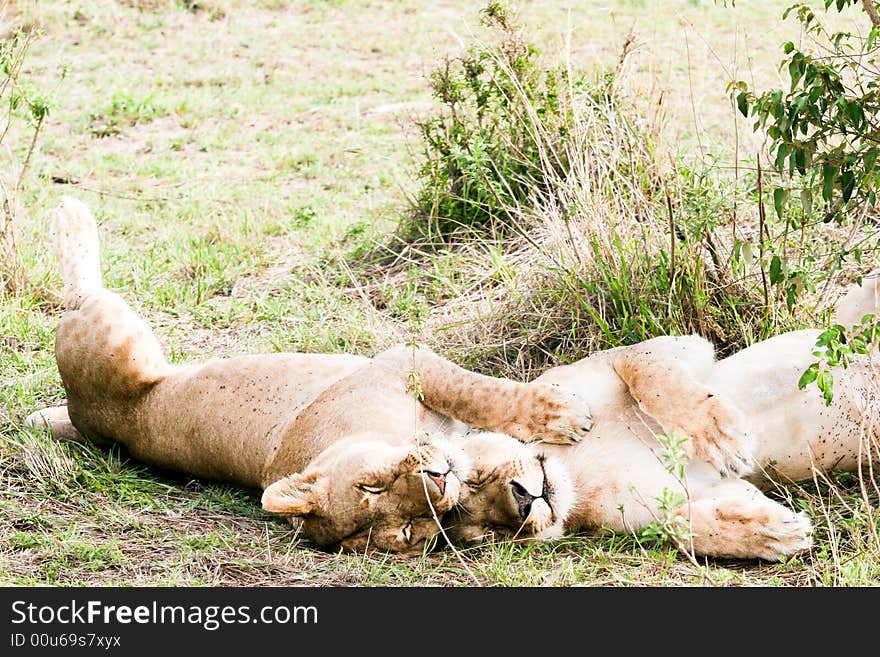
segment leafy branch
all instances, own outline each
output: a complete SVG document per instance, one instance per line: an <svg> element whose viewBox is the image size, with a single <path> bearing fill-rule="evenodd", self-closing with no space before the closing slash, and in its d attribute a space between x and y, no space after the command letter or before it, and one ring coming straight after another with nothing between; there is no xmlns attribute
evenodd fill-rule
<svg viewBox="0 0 880 657"><path fill-rule="evenodd" d="M0 42L0 106L2 114L0 126L0 144L14 158L8 142L13 133L12 128L23 119L25 124L25 142L27 146L19 165L14 159L1 168L12 173L13 182L0 173L0 192L2 196L0 203L0 299L6 294L18 294L24 286L25 274L19 253L16 226L16 220L22 187L36 149L39 135L50 110L50 102L26 84L22 77L22 67L28 51L35 37L34 32L20 31Z"/></svg>
<svg viewBox="0 0 880 657"><path fill-rule="evenodd" d="M842 221L851 204L876 203L876 187L880 179L880 68L877 55L880 32L876 2L869 0L824 0L825 11L842 11L849 6L859 5L869 18L870 28L866 37L847 32L832 32L823 25L814 9L805 3L794 4L784 12L783 19L794 15L815 46L814 50L805 50L790 41L782 46L785 56L780 65L790 78L790 88L756 92L744 81L735 81L728 88L740 112L755 119L754 128L766 131L775 169L787 177L790 184L777 187L773 192L774 207L780 218L798 179L803 206L809 215L812 211L812 189L821 189L821 198L824 203L823 222Z"/></svg>
<svg viewBox="0 0 880 657"><path fill-rule="evenodd" d="M834 380L832 370L837 367L848 368L855 356L867 355L880 334L880 319L871 313L863 316L859 324L854 326L848 331L841 325L835 325L820 334L815 345L816 349L812 353L818 360L810 365L802 374L798 383L799 389L804 389L814 382L822 394L825 405L829 407L833 400L834 390L833 391Z"/></svg>

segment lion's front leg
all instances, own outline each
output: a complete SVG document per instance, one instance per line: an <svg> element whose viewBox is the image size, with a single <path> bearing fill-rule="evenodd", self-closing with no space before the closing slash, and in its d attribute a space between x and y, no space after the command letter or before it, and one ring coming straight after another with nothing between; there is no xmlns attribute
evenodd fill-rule
<svg viewBox="0 0 880 657"><path fill-rule="evenodd" d="M700 382L714 364L713 346L703 339L695 336L655 338L633 346L613 350L610 355L612 366L628 387L630 393L642 410L656 420L665 432L688 438L685 447L689 455L709 463L723 475L744 475L755 467L752 455L754 441L747 428L746 418L731 400Z"/></svg>
<svg viewBox="0 0 880 657"><path fill-rule="evenodd" d="M458 366L425 348L396 347L377 356L375 360L392 365L410 379L410 387L416 388L424 404L434 410L473 426L510 435L525 442L540 441L559 444L572 444L580 441L591 428L592 420L588 406L578 396L555 385L543 383L520 383L473 373Z"/></svg>

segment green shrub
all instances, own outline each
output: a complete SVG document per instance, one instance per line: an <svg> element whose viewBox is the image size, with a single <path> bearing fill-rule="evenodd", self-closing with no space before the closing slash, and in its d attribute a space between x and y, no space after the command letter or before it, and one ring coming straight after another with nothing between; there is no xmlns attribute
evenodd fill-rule
<svg viewBox="0 0 880 657"><path fill-rule="evenodd" d="M415 201L414 216L405 223L406 236L443 240L464 230L499 236L508 233L518 218L508 208L526 202L535 190L549 192L549 172L563 173L568 165L557 146L566 139L572 125L571 96L582 82L570 79L563 67L543 68L537 48L525 41L512 11L498 2L491 2L481 11L482 23L492 32L493 42L476 44L460 57L448 59L430 75L432 94L443 110L418 124L425 160L419 171L420 191Z"/></svg>
<svg viewBox="0 0 880 657"><path fill-rule="evenodd" d="M815 235L798 235L800 252L792 246L793 232L771 232L758 218L760 203L753 203L748 214L731 201L757 182L751 178L734 185L713 162L673 162L656 149L656 133L627 97L623 66L585 74L546 64L529 44L508 10L493 2L481 13L495 40L472 46L463 57L447 60L430 78L441 111L419 124L424 157L420 170L416 212L404 221L402 234L415 257L397 259L398 275L392 283L428 295L443 308L426 319L436 345L480 371L530 377L549 365L579 358L597 349L635 343L658 335L700 333L726 354L783 329L805 325L813 303L794 304L791 289L806 296L816 287L808 274L821 264ZM455 283L439 284L430 264L456 253ZM419 257L426 240L433 245L432 258ZM415 280L411 264L420 262L421 281ZM632 40L627 38L619 62L624 62ZM440 254L436 246L454 247Z"/></svg>
<svg viewBox="0 0 880 657"><path fill-rule="evenodd" d="M19 250L16 224L21 212L22 185L28 172L41 130L50 110L50 102L31 86L22 71L28 50L36 35L33 31L18 29L0 42L0 105L3 117L0 121L0 149L4 154L0 163L0 257L0 301L7 295L16 295L23 291L27 280Z"/></svg>

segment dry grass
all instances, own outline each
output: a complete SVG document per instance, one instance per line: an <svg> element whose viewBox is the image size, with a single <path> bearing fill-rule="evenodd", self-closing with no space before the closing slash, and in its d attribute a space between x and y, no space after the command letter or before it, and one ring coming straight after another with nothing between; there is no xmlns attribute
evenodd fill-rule
<svg viewBox="0 0 880 657"><path fill-rule="evenodd" d="M639 102L623 92L635 86L625 66L630 43L628 39L616 66L561 102L573 116L564 134L545 123L521 86L507 102L512 114L527 116L531 138L539 154L529 174L538 182L525 197L495 196L494 207L483 192L450 194L451 202L483 208L492 221L502 216L507 227L500 237L496 225L460 226L441 234L421 205L403 223L403 236L413 234L412 224L427 226L410 243L396 235L370 254L378 264L367 266L368 292L378 307L405 319L408 306L386 293L389 289L409 291L412 300L421 294L432 302L420 337L479 370L527 380L553 365L577 360L599 349L634 343L657 335L697 333L711 340L723 356L782 331L824 325L833 304L855 279L878 267L873 243L879 235L873 218L862 211L840 224L823 224L821 213L802 219L796 206L782 221L766 208L768 198L756 191L771 188L779 174L744 164L732 171L691 158L672 158L658 141L663 126L640 115ZM500 142L511 160L528 163L534 157L513 140ZM863 259L838 262L838 256L859 244L865 249ZM776 282L768 270L775 257L790 279ZM504 75L515 76L500 53L495 64ZM486 167L491 172L506 170L501 160ZM790 305L788 286L799 291ZM579 72L570 69L566 78L577 81ZM461 122L462 107L448 120Z"/></svg>

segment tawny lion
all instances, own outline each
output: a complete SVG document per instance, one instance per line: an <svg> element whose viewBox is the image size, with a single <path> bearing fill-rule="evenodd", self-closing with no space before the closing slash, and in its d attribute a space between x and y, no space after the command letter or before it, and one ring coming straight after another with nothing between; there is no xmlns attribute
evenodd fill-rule
<svg viewBox="0 0 880 657"><path fill-rule="evenodd" d="M169 364L149 327L118 296L102 287L97 226L89 210L77 200L64 198L54 217L55 244L64 283L63 308L56 341L56 357L68 404L31 414L27 424L48 427L54 436L122 444L136 458L155 465L204 477L263 489L262 506L271 513L300 518L304 535L320 546L350 550L376 549L407 553L420 552L439 531L441 517L470 494L471 469L467 442L451 440L468 427L486 427L520 439L570 444L579 441L590 429L589 409L575 395L544 383L523 384L469 373L425 349L393 348L371 359L350 355L273 353L176 366ZM567 508L565 500L545 485L545 474L554 467L509 437L503 461L495 471L496 502L507 504L530 535L558 535ZM523 512L514 491L535 491L541 499ZM412 398L414 382L422 401Z"/></svg>

